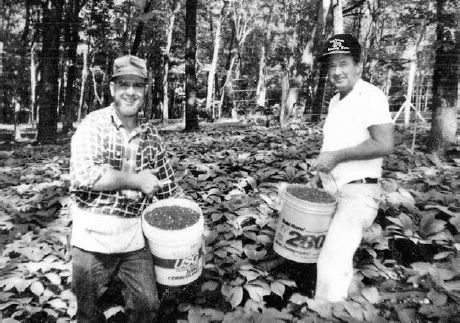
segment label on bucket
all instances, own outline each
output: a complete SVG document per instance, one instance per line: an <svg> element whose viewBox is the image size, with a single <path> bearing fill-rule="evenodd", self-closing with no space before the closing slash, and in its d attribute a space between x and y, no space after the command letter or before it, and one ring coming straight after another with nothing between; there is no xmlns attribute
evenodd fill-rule
<svg viewBox="0 0 460 323"><path fill-rule="evenodd" d="M189 256L183 258L171 259L160 258L154 255L155 271L158 283L165 285L174 286L187 284L192 282L200 276L202 271L202 259L203 253L201 247L197 252Z"/></svg>
<svg viewBox="0 0 460 323"><path fill-rule="evenodd" d="M279 224L275 235L274 244L274 251L286 258L297 262L306 263L316 262L317 258L325 240L327 232L310 232L284 219L282 219Z"/></svg>

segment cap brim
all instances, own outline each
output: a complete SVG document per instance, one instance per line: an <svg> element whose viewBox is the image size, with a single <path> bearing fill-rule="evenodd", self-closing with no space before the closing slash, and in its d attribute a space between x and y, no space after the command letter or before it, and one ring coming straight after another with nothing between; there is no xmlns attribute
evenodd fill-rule
<svg viewBox="0 0 460 323"><path fill-rule="evenodd" d="M120 77L136 77L143 80L146 80L147 78L143 76L141 76L137 74L127 74L121 73L123 74L118 74L112 75L112 79L114 79Z"/></svg>

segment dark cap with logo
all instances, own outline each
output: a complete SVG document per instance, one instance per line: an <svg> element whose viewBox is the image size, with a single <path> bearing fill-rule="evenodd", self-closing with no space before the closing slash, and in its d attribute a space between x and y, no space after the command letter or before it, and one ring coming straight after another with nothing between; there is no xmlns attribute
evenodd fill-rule
<svg viewBox="0 0 460 323"><path fill-rule="evenodd" d="M359 60L361 56L361 46L358 40L353 35L349 34L336 34L328 39L325 45L325 48L321 57L321 61L325 59L331 55L338 54L347 54L351 55Z"/></svg>
<svg viewBox="0 0 460 323"><path fill-rule="evenodd" d="M145 60L133 55L126 55L115 59L113 66L113 70L112 79L120 76L129 75L137 76L146 79L148 78L147 69Z"/></svg>

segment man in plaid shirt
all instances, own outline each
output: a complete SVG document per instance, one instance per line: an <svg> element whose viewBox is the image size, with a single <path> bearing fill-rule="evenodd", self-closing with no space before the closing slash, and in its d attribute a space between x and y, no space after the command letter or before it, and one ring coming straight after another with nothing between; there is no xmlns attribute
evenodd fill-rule
<svg viewBox="0 0 460 323"><path fill-rule="evenodd" d="M142 232L140 215L146 206L155 200L177 196L179 191L161 139L155 127L150 124L140 124L138 113L143 105L147 87L147 70L145 61L137 57L129 55L115 59L110 90L114 101L110 106L90 113L81 123L72 139L71 149L70 173L73 202L71 209L73 220L72 234L73 288L77 298L78 307L77 322L99 322L104 321L98 302L99 297L106 291L109 283L117 276L124 284L125 290L124 295L129 322L151 322L155 319L159 304L151 255Z"/></svg>

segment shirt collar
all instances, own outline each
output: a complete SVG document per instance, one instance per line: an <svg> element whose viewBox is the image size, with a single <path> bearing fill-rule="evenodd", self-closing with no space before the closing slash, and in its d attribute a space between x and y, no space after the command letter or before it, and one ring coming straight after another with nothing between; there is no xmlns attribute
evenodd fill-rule
<svg viewBox="0 0 460 323"><path fill-rule="evenodd" d="M116 113L114 104L112 103L110 106L110 115L112 123L114 124L118 131L123 125L121 121Z"/></svg>
<svg viewBox="0 0 460 323"><path fill-rule="evenodd" d="M123 128L123 125L116 112L115 109L114 103L113 102L110 106L110 115L112 122L119 131L122 126ZM138 125L134 131L134 133L145 133L149 130L148 129L147 123L143 123L139 125Z"/></svg>

